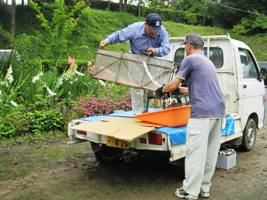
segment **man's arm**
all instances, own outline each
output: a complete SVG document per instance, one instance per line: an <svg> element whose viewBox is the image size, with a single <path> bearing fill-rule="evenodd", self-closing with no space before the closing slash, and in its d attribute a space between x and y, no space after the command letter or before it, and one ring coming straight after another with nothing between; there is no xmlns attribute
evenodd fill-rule
<svg viewBox="0 0 267 200"><path fill-rule="evenodd" d="M168 35L167 31L165 31L163 36L162 36L160 45L159 47L155 49L155 56L160 57L162 57L166 55L170 52L169 41Z"/></svg>
<svg viewBox="0 0 267 200"><path fill-rule="evenodd" d="M180 89L180 85L182 82L184 80L179 77L176 77L172 82L164 86L162 90L164 93L169 93L174 91L178 89Z"/></svg>
<svg viewBox="0 0 267 200"><path fill-rule="evenodd" d="M132 38L133 33L134 35L135 28L133 27L136 27L132 24L125 28L112 33L112 34L109 35L106 39L108 44L113 44L122 43Z"/></svg>

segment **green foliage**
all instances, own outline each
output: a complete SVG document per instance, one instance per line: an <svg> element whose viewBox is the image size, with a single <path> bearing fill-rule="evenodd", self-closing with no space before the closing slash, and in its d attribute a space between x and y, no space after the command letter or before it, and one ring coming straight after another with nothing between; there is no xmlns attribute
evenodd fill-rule
<svg viewBox="0 0 267 200"><path fill-rule="evenodd" d="M164 7L166 7L165 2L164 0L150 0L149 3L149 7L166 8Z"/></svg>
<svg viewBox="0 0 267 200"><path fill-rule="evenodd" d="M12 105L4 105L9 108L7 109L4 114L2 111L0 119L0 138L11 138L21 134L28 130L28 125L25 119L25 114L24 116L25 108L21 105L14 106Z"/></svg>
<svg viewBox="0 0 267 200"><path fill-rule="evenodd" d="M167 6L163 0L150 0L149 3L149 7L141 7L141 16L144 17L150 13L155 12L160 14L164 21L171 21L184 23L195 24L203 24L203 15L211 9L212 4L206 4L202 1L188 0L181 0L173 1ZM105 9L109 8L109 10L114 11L119 11L119 4L107 2L107 1L90 0L90 7L100 9ZM139 11L140 7L131 5L127 5L127 12L136 15L134 16L139 16ZM211 17L207 15L205 18L205 24L211 24Z"/></svg>
<svg viewBox="0 0 267 200"><path fill-rule="evenodd" d="M0 138L3 137L8 138L15 137L16 135L16 130L15 126L11 123L1 118L0 121L1 119L0 126Z"/></svg>
<svg viewBox="0 0 267 200"><path fill-rule="evenodd" d="M2 26L0 24L0 47L9 48L10 48L12 38L10 33L4 30Z"/></svg>
<svg viewBox="0 0 267 200"><path fill-rule="evenodd" d="M52 14L51 20L47 19L45 15L42 11L40 6L36 2L31 2L31 5L37 14L42 30L35 33L35 35L31 37L34 42L35 46L35 50L39 50L37 55L42 59L48 59L50 62L50 68L56 73L59 66L59 60L62 58L66 58L71 48L70 40L73 35L74 30L77 25L79 18L83 16L83 15L88 13L88 9L83 1L80 1L72 8L66 6L64 0L56 0L54 5L55 7Z"/></svg>
<svg viewBox="0 0 267 200"><path fill-rule="evenodd" d="M246 43L252 50L258 61L265 61L267 57L267 50L266 52L267 45L266 47L267 41L267 35L265 34L259 34L257 35L248 36L238 35L232 35L232 37L238 40L240 40Z"/></svg>
<svg viewBox="0 0 267 200"><path fill-rule="evenodd" d="M140 19L138 19L132 15L125 13L117 13L98 10L91 10L85 15L81 16L77 26L74 32L75 36L72 40L72 46L76 45L79 48L73 48L75 56L79 59L80 58L95 59L96 51L98 49L100 41L104 39L107 35L120 28L125 27L130 24ZM126 43L122 45L115 45L107 48L115 49L122 51L126 51L128 46Z"/></svg>
<svg viewBox="0 0 267 200"><path fill-rule="evenodd" d="M22 34L17 37L15 41L15 48L21 58L20 62L17 63L15 67L19 73L14 73L14 80L18 80L18 74L22 80L26 79L25 84L23 84L17 92L20 93L20 97L24 102L29 103L35 100L40 101L41 97L47 100L45 101L51 103L64 99L65 102L70 102L70 99L89 94L93 92L95 88L90 86L91 78L87 76L79 77L74 73L71 80L65 82L59 86L58 84L60 77L64 75L68 71L67 68L66 59L68 54L74 54L83 52L84 58L88 56L87 52L89 48L85 45L86 41L83 42L74 40L75 31L79 30L78 23L81 25L83 20L88 18L90 11L83 2L79 2L72 8L65 6L64 1L56 1L53 5L53 11L49 15L45 14L39 5L35 2L31 2L31 6L36 12L40 23L41 31L36 30L34 35ZM33 82L34 77L38 76L38 74L43 74L41 81ZM80 67L87 75L87 67L85 63ZM52 98L51 91L57 95ZM51 4L45 8L51 9ZM85 23L83 27L88 27Z"/></svg>
<svg viewBox="0 0 267 200"><path fill-rule="evenodd" d="M32 134L39 133L46 131L45 132L53 130L62 130L63 128L64 122L63 117L60 113L56 112L53 110L44 110L40 111L28 112L25 117L29 125L29 132L34 133Z"/></svg>
<svg viewBox="0 0 267 200"><path fill-rule="evenodd" d="M162 16L163 20L169 20L177 22L186 22L185 13L179 10L175 10L170 8L148 7L141 7L141 16L144 17L148 14L154 12L158 13ZM108 6L110 11L119 11L119 4L115 3L111 3L106 1L90 0L90 5L92 8L103 9L107 10ZM139 7L131 5L128 5L127 8L127 12L132 14L136 16L139 16Z"/></svg>
<svg viewBox="0 0 267 200"><path fill-rule="evenodd" d="M15 107L9 107L9 112L1 115L0 120L0 138L11 138L17 136L28 134L38 134L49 131L54 130L63 130L64 122L62 114L52 109L34 110L36 111L26 109L23 105L19 105Z"/></svg>
<svg viewBox="0 0 267 200"><path fill-rule="evenodd" d="M248 34L265 33L267 33L267 16L259 13L255 15L251 15L250 17L242 19L241 23L235 26L234 25L233 32L235 32L237 34L242 34L240 35Z"/></svg>

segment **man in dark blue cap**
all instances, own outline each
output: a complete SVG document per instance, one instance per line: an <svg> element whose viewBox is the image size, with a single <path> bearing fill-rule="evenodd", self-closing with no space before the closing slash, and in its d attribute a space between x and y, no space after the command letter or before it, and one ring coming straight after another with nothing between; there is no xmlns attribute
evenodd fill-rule
<svg viewBox="0 0 267 200"><path fill-rule="evenodd" d="M214 173L220 146L220 134L222 126L222 121L225 116L225 107L224 98L219 85L214 64L204 55L203 46L204 48L204 42L201 36L195 33L191 33L186 36L185 45L186 56L183 60L175 79L170 83L156 90L155 95L159 97L163 96L165 94L179 89L181 94L189 94L191 109L191 115L187 125L185 169L185 179L183 182L183 186L175 191L175 195L180 198L189 199L198 199L198 195L207 199L210 195L211 179ZM189 88L181 87L180 85L184 80L187 84Z"/></svg>
<svg viewBox="0 0 267 200"><path fill-rule="evenodd" d="M145 22L138 22L131 24L127 27L123 29L117 31L111 34L105 39L100 42L100 47L102 48L110 44L122 43L128 40L130 41L130 48L133 54L147 54L151 56L163 57L168 54L170 50L169 45L168 33L162 24L162 20L160 16L156 13L151 13L147 15Z"/></svg>
<svg viewBox="0 0 267 200"><path fill-rule="evenodd" d="M131 52L135 54L145 54L151 56L162 57L166 55L170 52L168 33L162 24L162 20L160 16L156 13L151 13L147 15L145 22L138 22L131 24L127 27L123 29L117 31L111 34L105 39L100 42L100 47L103 48L109 44L113 44L122 43L129 40ZM131 88L132 106L135 114L143 113L145 109L145 100L146 95L144 90L136 89ZM142 74L139 75L142 76Z"/></svg>

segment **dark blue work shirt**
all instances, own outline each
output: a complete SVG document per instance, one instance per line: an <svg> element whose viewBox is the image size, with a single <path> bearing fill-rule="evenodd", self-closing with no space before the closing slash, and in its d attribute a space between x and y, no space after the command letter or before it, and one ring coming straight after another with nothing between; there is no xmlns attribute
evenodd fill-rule
<svg viewBox="0 0 267 200"><path fill-rule="evenodd" d="M225 105L223 96L218 83L217 75L214 64L205 56L203 52L197 52L193 54L188 56L182 61L181 66L177 74L177 77L182 79L186 81L188 85L189 91L189 96L191 104L191 118L206 118L221 117L225 116Z"/></svg>

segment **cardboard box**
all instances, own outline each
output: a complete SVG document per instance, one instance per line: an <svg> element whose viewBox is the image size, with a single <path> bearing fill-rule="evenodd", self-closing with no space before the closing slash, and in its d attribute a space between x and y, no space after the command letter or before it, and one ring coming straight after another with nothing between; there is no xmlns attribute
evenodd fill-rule
<svg viewBox="0 0 267 200"><path fill-rule="evenodd" d="M235 167L236 163L236 153L234 149L229 149L227 150L219 151L219 153L217 161L216 168L225 169L227 170L232 168Z"/></svg>

